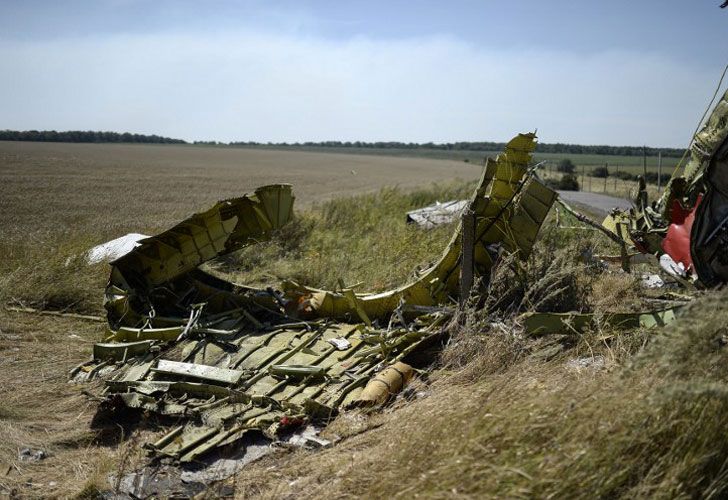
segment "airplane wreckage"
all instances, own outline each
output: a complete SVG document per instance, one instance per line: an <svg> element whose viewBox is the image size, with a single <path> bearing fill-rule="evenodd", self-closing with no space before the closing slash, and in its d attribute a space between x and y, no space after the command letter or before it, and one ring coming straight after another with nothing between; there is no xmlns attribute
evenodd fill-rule
<svg viewBox="0 0 728 500"><path fill-rule="evenodd" d="M466 297L487 288L491 272L505 253L526 261L551 206L557 201L588 224L596 225L623 249L619 259L626 270L637 253L653 254L670 274L689 287L710 287L728 281L728 97L727 92L692 143L690 160L681 176L674 176L660 200L649 204L643 182L632 210L611 212L602 227L560 202L557 193L540 181L531 160L536 143L534 134L520 134L507 144L503 153L485 162L484 170L454 234L438 261L410 282L384 293L358 293L342 284L337 290L321 290L286 280L275 288L255 288L225 281L199 268L203 263L271 237L293 218L294 197L290 185L267 185L244 197L223 201L155 236L142 239L111 263L111 275L104 295L110 333L104 341L94 345L92 359L71 371L72 381L102 380L97 397L105 411L131 407L175 421L157 441L145 444L151 456L179 463L196 462L206 454L236 446L246 436L259 432L273 440L309 422L325 423L343 409L382 405L407 384L419 367L428 366L447 333L446 326ZM590 324L590 314L531 313L519 318L527 334L544 334ZM614 315L607 320L630 327L662 325L674 318L677 308Z"/></svg>

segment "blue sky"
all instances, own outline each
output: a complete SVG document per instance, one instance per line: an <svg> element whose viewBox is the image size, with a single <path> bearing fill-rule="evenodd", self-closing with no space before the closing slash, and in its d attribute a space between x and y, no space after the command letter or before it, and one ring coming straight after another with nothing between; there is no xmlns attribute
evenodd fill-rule
<svg viewBox="0 0 728 500"><path fill-rule="evenodd" d="M328 140L393 140L410 141L505 140L519 132L538 128L542 142L684 146L710 97L728 57L728 10L718 9L719 0L567 1L305 1L188 1L108 0L52 2L0 0L0 129L96 129L153 133L188 139L283 141Z"/></svg>

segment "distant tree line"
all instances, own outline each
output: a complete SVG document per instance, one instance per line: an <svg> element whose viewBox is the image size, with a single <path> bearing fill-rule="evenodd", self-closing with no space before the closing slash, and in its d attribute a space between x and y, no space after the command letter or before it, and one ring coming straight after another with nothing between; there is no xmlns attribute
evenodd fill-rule
<svg viewBox="0 0 728 500"><path fill-rule="evenodd" d="M54 130L50 131L38 131L34 130L26 131L0 130L0 140L9 141L63 142L84 143L154 143L183 144L187 142L180 139L176 139L155 135L94 131L66 131L58 132Z"/></svg>
<svg viewBox="0 0 728 500"><path fill-rule="evenodd" d="M195 145L207 145L216 146L220 145L224 146L228 144L225 143L216 141L207 141L197 140L192 143Z"/></svg>
<svg viewBox="0 0 728 500"><path fill-rule="evenodd" d="M388 141L367 142L357 141L284 142L274 143L270 142L242 141L226 143L215 141L195 141L194 144L207 145L255 147L298 148L314 147L321 148L343 148L425 150L464 151L501 151L506 143L485 141L473 142L436 143L431 142L423 143ZM65 142L88 143L153 143L186 144L184 140L152 135L95 131L26 131L0 130L0 140L11 141ZM585 145L558 143L538 143L535 151L543 153L612 155L625 156L643 156L643 148L631 146ZM683 150L675 148L658 148L646 147L647 156L656 156L659 151L666 157L682 157Z"/></svg>
<svg viewBox="0 0 728 500"><path fill-rule="evenodd" d="M263 143L252 141L244 142L230 142L229 145L236 146L301 147L338 148L404 149L456 150L477 151L501 151L506 143L498 142L473 142L435 143L430 142L420 143L388 141L384 142L340 141L303 142L289 143L285 142L273 143ZM643 156L643 148L638 146L583 145L560 143L537 143L536 152L547 153L572 154L590 154L628 156ZM664 157L681 157L685 150L676 148L660 148L646 147L647 156L656 156L660 151Z"/></svg>

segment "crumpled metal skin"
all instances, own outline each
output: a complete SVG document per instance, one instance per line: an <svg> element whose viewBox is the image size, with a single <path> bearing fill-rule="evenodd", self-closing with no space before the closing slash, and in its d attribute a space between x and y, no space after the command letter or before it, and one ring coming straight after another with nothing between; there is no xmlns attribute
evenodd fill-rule
<svg viewBox="0 0 728 500"><path fill-rule="evenodd" d="M541 312L526 312L519 319L523 326L525 333L530 335L563 334L578 334L594 326L599 322L603 325L621 328L652 328L669 324L679 315L684 306L680 305L659 310L631 313L613 313L601 315L596 315L592 313L581 313L573 312L563 313Z"/></svg>

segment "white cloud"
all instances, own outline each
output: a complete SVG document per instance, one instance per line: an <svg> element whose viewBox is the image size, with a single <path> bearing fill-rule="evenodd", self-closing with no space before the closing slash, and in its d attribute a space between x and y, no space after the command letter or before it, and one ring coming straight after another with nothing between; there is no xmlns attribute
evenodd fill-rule
<svg viewBox="0 0 728 500"><path fill-rule="evenodd" d="M712 92L716 76L699 67L690 67L660 55L631 52L606 52L587 56L533 49L527 52L494 51L444 37L397 40L352 39L345 41L250 32L246 34L188 35L175 34L97 37L49 42L1 42L0 51L0 129L96 129L153 133L189 139L288 141L336 139L345 140L400 140L407 141L506 140L519 131L538 129L543 142L684 145Z"/></svg>

